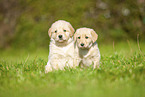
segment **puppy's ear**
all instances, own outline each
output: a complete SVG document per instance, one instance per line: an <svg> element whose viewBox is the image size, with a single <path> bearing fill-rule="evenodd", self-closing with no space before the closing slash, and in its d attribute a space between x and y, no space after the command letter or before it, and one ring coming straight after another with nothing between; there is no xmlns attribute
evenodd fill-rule
<svg viewBox="0 0 145 97"><path fill-rule="evenodd" d="M49 37L51 38L52 33L51 29L53 28L49 28L48 33Z"/></svg>
<svg viewBox="0 0 145 97"><path fill-rule="evenodd" d="M98 36L96 32L92 29L91 33L92 37L93 43L97 40Z"/></svg>
<svg viewBox="0 0 145 97"><path fill-rule="evenodd" d="M69 22L69 27L71 31L70 33L70 37L72 37L75 31L71 24Z"/></svg>
<svg viewBox="0 0 145 97"><path fill-rule="evenodd" d="M76 41L77 37L77 31L76 31L73 38L74 38L74 43Z"/></svg>

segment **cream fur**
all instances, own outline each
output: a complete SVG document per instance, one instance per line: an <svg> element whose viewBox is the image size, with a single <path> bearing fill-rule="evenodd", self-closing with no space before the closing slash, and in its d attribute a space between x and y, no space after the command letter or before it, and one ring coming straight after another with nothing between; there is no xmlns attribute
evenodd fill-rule
<svg viewBox="0 0 145 97"><path fill-rule="evenodd" d="M67 67L72 68L74 63L73 64L74 54L74 42L72 36L74 32L74 30L70 23L63 20L59 20L52 24L51 28L49 29L48 33L51 38L50 44L49 47L49 53L47 65L45 67L45 73L52 72L50 71L57 70L64 70L65 66L67 69ZM61 39L60 40L59 35L62 35L63 38Z"/></svg>
<svg viewBox="0 0 145 97"><path fill-rule="evenodd" d="M97 40L98 36L93 29L87 28L80 28L79 30L78 28L74 36L75 44L75 55L74 64L77 66L81 65L81 67L87 67L93 64L93 65L94 70L97 66L99 69L100 54L99 49L97 43L98 42L94 42ZM85 46L81 46L82 42L84 45ZM89 38L86 38L87 37Z"/></svg>

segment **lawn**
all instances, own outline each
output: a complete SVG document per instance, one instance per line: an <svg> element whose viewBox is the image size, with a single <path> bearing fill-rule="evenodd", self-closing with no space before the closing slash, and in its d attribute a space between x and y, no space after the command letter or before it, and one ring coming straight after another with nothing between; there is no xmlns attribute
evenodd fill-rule
<svg viewBox="0 0 145 97"><path fill-rule="evenodd" d="M125 42L116 43L108 44L99 44L101 55L101 61L99 69L93 71L91 67L86 69L81 69L79 68L75 69L71 69L63 71L57 71L46 74L44 72L44 68L47 62L48 54L48 50L43 48L39 48L36 50L30 51L23 49L12 49L4 50L0 51L1 54L0 59L0 97L57 97L55 96L64 97L94 97L92 96L101 97L145 97L145 43L140 43L140 45L134 42Z"/></svg>

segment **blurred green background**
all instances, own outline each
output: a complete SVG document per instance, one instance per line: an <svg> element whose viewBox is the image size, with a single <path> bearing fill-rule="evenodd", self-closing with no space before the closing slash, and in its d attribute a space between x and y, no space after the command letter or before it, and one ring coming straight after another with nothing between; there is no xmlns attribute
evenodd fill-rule
<svg viewBox="0 0 145 97"><path fill-rule="evenodd" d="M137 39L137 35L139 35L140 42L141 41L145 41L145 0L0 0L0 49L15 48L33 49L40 48L48 48L49 44L49 38L47 34L48 29L51 25L51 24L57 20L65 20L71 23L72 25L75 29L82 27L89 27L94 29L98 34L99 35L98 42L102 44L102 43L106 44L107 43L117 42L130 40L132 41L136 41Z"/></svg>

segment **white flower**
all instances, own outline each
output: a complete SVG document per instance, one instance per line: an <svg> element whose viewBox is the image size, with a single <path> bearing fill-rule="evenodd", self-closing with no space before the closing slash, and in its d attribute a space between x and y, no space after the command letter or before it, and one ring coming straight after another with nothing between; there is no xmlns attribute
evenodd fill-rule
<svg viewBox="0 0 145 97"><path fill-rule="evenodd" d="M122 13L124 16L128 16L130 14L130 10L127 8L122 8Z"/></svg>

